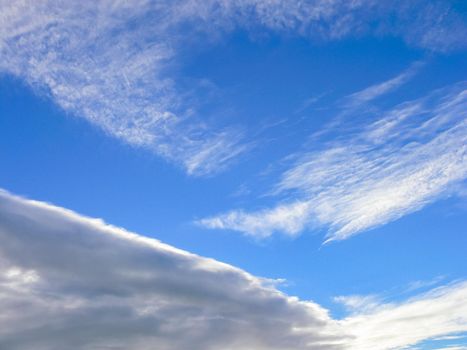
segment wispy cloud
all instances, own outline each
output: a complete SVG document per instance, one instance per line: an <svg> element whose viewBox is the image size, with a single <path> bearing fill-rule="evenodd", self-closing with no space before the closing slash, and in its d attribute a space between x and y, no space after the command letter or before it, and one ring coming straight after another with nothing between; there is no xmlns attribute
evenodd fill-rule
<svg viewBox="0 0 467 350"><path fill-rule="evenodd" d="M341 321L342 325L355 336L355 340L349 348L357 350L384 349L401 349L430 339L434 339L444 334L453 334L467 331L467 283L462 282L435 289L425 294L398 304L382 304L376 307L370 299L371 311L357 315L353 315Z"/></svg>
<svg viewBox="0 0 467 350"><path fill-rule="evenodd" d="M405 292L411 292L432 287L439 284L447 278L444 276L438 276L430 280L419 280L411 282L405 290Z"/></svg>
<svg viewBox="0 0 467 350"><path fill-rule="evenodd" d="M423 64L422 62L417 62L412 64L409 68L397 76L381 83L376 84L359 91L348 96L344 99L346 103L347 107L356 107L369 102L377 98L394 91L404 84L408 82L419 70Z"/></svg>
<svg viewBox="0 0 467 350"><path fill-rule="evenodd" d="M465 82L453 86L435 91L420 99L403 103L385 112L368 125L361 125L359 132L349 133L335 141L326 144L322 149L298 154L296 164L285 172L276 186L276 192L286 194L286 199L275 207L253 212L235 211L198 221L206 227L237 230L249 235L264 237L276 232L292 235L296 235L312 226L329 227L328 241L344 239L363 231L390 222L415 211L449 193L467 177L467 91Z"/></svg>
<svg viewBox="0 0 467 350"><path fill-rule="evenodd" d="M290 33L313 39L336 40L351 36L371 35L401 37L407 44L435 51L444 51L466 46L464 36L467 32L467 27L462 16L455 11L449 2L436 0L429 3L419 0L412 0L396 5L388 1L365 0L354 1L338 0L315 0L292 2L285 0L266 1L257 0L188 0L179 2L177 7L173 7L173 15L177 18L190 18L191 21L208 23L212 26L217 26L227 30L239 26L253 30L269 29L274 31Z"/></svg>
<svg viewBox="0 0 467 350"><path fill-rule="evenodd" d="M0 70L20 77L41 93L48 96L67 112L85 118L109 134L135 146L144 147L184 167L189 174L200 175L216 172L246 148L242 143L242 132L233 128L218 129L205 123L191 112L192 107L182 101L187 91L179 91L173 78L168 72L175 57L177 43L159 17L166 15L167 7L145 1L127 2L102 1L98 3L88 1L72 4L49 1L2 2L0 13ZM155 18L147 18L148 11L158 14Z"/></svg>
<svg viewBox="0 0 467 350"><path fill-rule="evenodd" d="M187 92L180 88L173 67L180 47L187 39L192 41L200 31L215 37L240 27L254 32L258 30L292 33L310 38L334 40L348 36L365 34L402 36L407 42L434 50L445 50L465 45L466 25L445 1L434 1L427 5L424 1L409 1L403 6L391 6L385 2L371 0L359 1L336 1L318 0L302 2L246 0L184 0L161 2L144 1L81 1L74 4L43 0L0 1L0 70L22 78L37 90L52 98L60 107L74 115L85 118L111 135L133 145L149 148L157 154L184 167L189 174L200 175L212 173L225 168L228 163L248 148L243 143L243 133L239 129L207 126L186 99ZM387 90L407 77L400 77L386 86L377 88ZM375 89L366 92L367 97L379 92ZM379 23L377 31L372 27L375 22Z"/></svg>
<svg viewBox="0 0 467 350"><path fill-rule="evenodd" d="M12 350L47 349L129 349L140 350L152 348L167 350L191 349L198 350L222 349L295 350L366 350L387 350L415 344L430 338L452 335L467 330L467 283L452 284L398 304L376 304L371 298L352 303L353 314L342 320L332 319L327 310L315 303L288 296L275 289L275 281L253 276L235 267L185 252L152 239L104 223L100 220L83 217L71 211L41 202L26 200L0 191L0 305L0 348Z"/></svg>
<svg viewBox="0 0 467 350"><path fill-rule="evenodd" d="M334 302L341 304L345 308L348 313L353 314L365 313L369 313L379 308L382 303L380 297L375 295L348 295L344 296L338 296L333 298Z"/></svg>

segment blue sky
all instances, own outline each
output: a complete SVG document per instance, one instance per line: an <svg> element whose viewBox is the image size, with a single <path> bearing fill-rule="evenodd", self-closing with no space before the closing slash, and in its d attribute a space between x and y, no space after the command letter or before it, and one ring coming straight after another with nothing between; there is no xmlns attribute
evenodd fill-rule
<svg viewBox="0 0 467 350"><path fill-rule="evenodd" d="M107 228L84 217L92 217L189 252L234 266L243 274L225 282L227 287L240 290L251 281L242 272L263 278L271 300L241 292L234 299L259 306L278 302L273 294L280 290L290 310L270 311L272 319L283 319L308 331L319 313L303 314L311 304L326 314L326 329L273 335L275 327L287 330L290 325L275 324L269 329L241 311L235 317L250 324L253 334L226 324L225 338L215 336L207 320L205 337L214 339L210 344L191 339L190 327L173 332L187 343L173 345L132 330L141 319L121 325L129 334L128 339L112 342L103 335L118 332L109 325L97 339L85 332L73 350L106 347L144 349L157 343L163 349L180 349L189 344L195 348L263 349L467 349L467 214L466 190L467 166L467 9L463 1L409 1L396 4L384 1L202 1L186 0L174 2L111 2L74 4L51 1L0 3L0 187L9 192L0 193L2 241L21 234L26 228L36 227L41 236L25 238L0 250L0 265L7 279L40 280L49 292L65 298L74 284L66 279L71 270L56 271L41 257L50 254L59 262L67 257L53 255L62 245L76 244L76 259L98 259L109 272L119 268L143 273L142 265L165 271L125 235L100 243L93 254L81 247L82 241ZM69 343L43 325L44 338L26 330L5 332L5 349L56 348ZM201 286L187 276L199 258L192 258L178 278L188 280L183 293L201 290L230 299L209 284L224 277L203 271ZM54 239L53 231L70 220L72 227L86 226L76 232L64 225L63 232L70 234L69 243ZM131 284L134 299L146 297L136 280L109 279L109 283ZM341 327L352 336L329 343L316 341L323 334L343 334L334 327ZM423 331L409 329L402 321L410 316L424 323ZM94 287L95 278L81 269L83 289ZM1 280L7 305L11 285ZM106 247L114 247L123 259L108 255ZM178 320L176 311L170 311L165 321ZM228 319L225 308L211 311ZM166 268L170 272L178 259L176 254ZM129 310L135 311L133 299L124 301ZM84 329L74 318L69 327ZM165 247L156 246L154 254L163 254ZM31 327L40 326L31 314ZM194 301L193 309L206 310ZM12 313L8 322L19 322ZM30 343L19 341L23 333ZM434 310L425 314L426 304ZM154 288L152 296L162 298ZM34 299L26 294L24 303ZM65 316L58 311L50 317ZM231 339L246 339L241 344Z"/></svg>

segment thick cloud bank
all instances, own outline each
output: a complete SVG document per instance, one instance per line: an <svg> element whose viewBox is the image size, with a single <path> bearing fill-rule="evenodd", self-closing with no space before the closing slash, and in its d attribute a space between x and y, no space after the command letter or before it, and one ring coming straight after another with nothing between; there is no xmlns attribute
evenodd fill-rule
<svg viewBox="0 0 467 350"><path fill-rule="evenodd" d="M69 211L37 202L21 200L2 192L0 196L0 318L0 349L48 349L165 349L333 349L345 339L325 310L315 304L287 297L271 287L264 281L231 266L197 256L115 227L106 225L99 220L84 218Z"/></svg>
<svg viewBox="0 0 467 350"><path fill-rule="evenodd" d="M275 289L270 281L255 277L237 268L179 250L154 240L105 224L101 220L82 217L70 211L40 202L26 200L0 190L0 349L11 350L108 349L209 350L324 349L380 350L401 348L435 337L467 331L467 283L459 283L442 288L400 304L365 305L345 320L335 320L319 305L289 297Z"/></svg>

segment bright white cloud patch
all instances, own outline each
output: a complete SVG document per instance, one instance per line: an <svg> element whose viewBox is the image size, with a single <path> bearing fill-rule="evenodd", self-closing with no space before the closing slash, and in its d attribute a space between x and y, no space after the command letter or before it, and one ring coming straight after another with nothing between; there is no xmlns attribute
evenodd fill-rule
<svg viewBox="0 0 467 350"><path fill-rule="evenodd" d="M275 232L296 235L312 225L329 227L328 241L344 239L363 231L394 220L419 209L451 191L467 177L467 91L465 82L444 89L436 91L421 99L404 103L384 112L368 125L359 125L360 132L347 132L346 137L326 144L323 149L298 154L296 164L285 172L276 187L276 192L287 194L289 199L274 208L254 212L234 211L214 217L203 219L199 223L207 227L237 230L248 235L263 237ZM362 111L358 109L350 112L356 115Z"/></svg>
<svg viewBox="0 0 467 350"><path fill-rule="evenodd" d="M434 339L445 334L452 334L465 332L467 328L467 282L435 289L423 295L399 304L382 304L377 306L370 297L366 305L370 311L344 319L341 324L355 336L355 340L349 349L362 350L385 349L402 349L410 345L414 345L428 339ZM361 300L359 306L365 308L365 301ZM398 334L392 338L390 334Z"/></svg>
<svg viewBox="0 0 467 350"><path fill-rule="evenodd" d="M186 40L195 41L196 33L202 32L215 36L239 27L263 31L287 32L311 38L339 39L345 36L366 34L401 36L409 43L434 50L447 50L465 45L464 40L467 30L461 18L443 1L426 2L413 0L402 6L392 6L383 1L312 0L295 2L283 1L233 0L123 1L94 1L64 2L41 0L24 0L16 1L0 0L0 71L18 76L43 93L50 96L60 107L97 125L108 133L130 144L149 148L157 154L181 165L190 174L209 174L223 169L231 159L245 151L240 130L218 129L194 116L190 93L178 87L172 63L176 61L179 48ZM380 24L374 29L375 21Z"/></svg>
<svg viewBox="0 0 467 350"><path fill-rule="evenodd" d="M241 350L258 349L387 350L414 344L427 339L467 331L467 284L460 283L445 287L400 304L365 305L365 298L353 304L353 313L348 319L333 320L325 309L314 303L287 296L275 289L270 282L228 265L185 252L148 238L105 224L101 220L82 217L70 211L40 202L26 200L0 192L0 331L0 348L9 350L108 349L154 349L169 350L192 349L197 350L222 349Z"/></svg>

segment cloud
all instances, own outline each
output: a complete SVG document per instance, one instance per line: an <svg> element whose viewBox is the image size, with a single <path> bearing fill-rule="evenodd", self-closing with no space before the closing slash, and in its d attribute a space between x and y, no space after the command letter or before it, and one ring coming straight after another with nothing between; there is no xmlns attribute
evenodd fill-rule
<svg viewBox="0 0 467 350"><path fill-rule="evenodd" d="M23 199L0 191L0 295L0 348L9 350L102 349L154 349L168 350L191 349L195 350L224 349L337 350L356 349L388 350L414 344L430 338L452 335L467 330L467 283L460 282L437 289L399 304L376 304L372 298L363 298L353 305L351 316L341 320L332 319L327 310L315 303L288 296L275 289L275 281L253 276L238 268L177 249L150 238L133 233L46 203ZM365 300L373 304L369 308Z"/></svg>
<svg viewBox="0 0 467 350"><path fill-rule="evenodd" d="M270 235L275 231L287 234L293 236L297 234L304 229L308 219L310 208L310 203L303 201L299 201L291 204L280 205L272 209L267 209L250 213L240 210L232 211L218 216L201 219L196 223L211 229L227 229L239 231L259 238L264 238Z"/></svg>
<svg viewBox="0 0 467 350"><path fill-rule="evenodd" d="M367 35L400 37L409 45L436 51L445 51L465 47L464 35L467 31L465 20L454 8L450 2L434 0L429 3L422 0L413 0L394 3L389 1L367 0L350 1L342 0L313 0L292 2L283 0L264 1L260 0L188 0L179 2L173 9L173 16L184 19L188 18L195 23L209 23L211 27L218 27L228 30L237 27L246 28L253 31L268 29L277 32L284 32L317 40L337 40L348 37L359 37Z"/></svg>
<svg viewBox="0 0 467 350"><path fill-rule="evenodd" d="M381 83L376 84L359 91L348 96L344 99L347 101L347 107L357 107L361 105L369 102L390 92L394 91L404 84L408 82L419 70L423 64L422 62L415 62L406 70L397 76Z"/></svg>
<svg viewBox="0 0 467 350"><path fill-rule="evenodd" d="M392 6L384 1L366 0L355 1L337 0L333 1L321 0L293 2L278 0L273 1L243 0L226 1L220 0L136 1L82 1L73 4L46 0L32 1L21 0L17 1L0 1L0 71L20 77L37 91L50 98L65 111L84 118L109 134L135 146L147 148L184 168L189 175L205 175L224 170L232 160L249 148L244 143L244 132L238 128L214 126L196 113L194 93L180 87L175 66L180 48L196 41L197 34L203 33L215 38L238 28L246 29L253 34L259 32L291 33L313 39L335 40L350 36L371 34L401 36L409 43L436 51L443 51L465 45L466 22L444 1L427 2L414 0ZM221 126L221 115L217 120Z"/></svg>
<svg viewBox="0 0 467 350"><path fill-rule="evenodd" d="M379 296L371 295L349 295L345 296L338 296L333 298L334 302L338 303L344 306L345 310L349 313L354 314L364 313L368 313L377 309L382 304L380 300Z"/></svg>
<svg viewBox="0 0 467 350"><path fill-rule="evenodd" d="M401 349L430 339L434 339L444 334L453 334L467 331L467 283L460 282L455 284L435 289L425 294L399 304L382 304L375 308L374 300L369 300L370 312L352 316L341 321L341 324L355 336L355 341L351 344L350 349L360 350L389 349ZM398 336L391 337L392 334Z"/></svg>
<svg viewBox="0 0 467 350"><path fill-rule="evenodd" d="M463 82L431 93L420 99L403 103L385 112L367 125L357 125L358 132L349 132L330 142L320 149L298 154L294 165L283 174L275 189L277 194L285 194L286 198L275 207L250 212L237 210L200 220L198 223L209 228L231 229L259 237L268 236L275 232L291 235L296 235L311 227L328 227L327 241L342 240L361 232L392 221L420 209L436 200L457 190L467 175L467 85Z"/></svg>
<svg viewBox="0 0 467 350"><path fill-rule="evenodd" d="M166 12L165 6L142 1L127 2L103 1L98 2L86 1L72 4L53 1L7 1L0 3L0 52L2 59L0 70L22 78L37 91L50 98L65 111L84 118L107 133L134 146L147 148L161 156L184 167L187 173L194 175L204 175L222 170L230 160L246 149L241 140L243 136L241 131L232 127L217 129L193 115L191 105L184 103L183 99L192 99L187 91L179 91L173 78L169 73L176 53L176 41L159 21ZM154 18L147 19L148 11L157 14Z"/></svg>
<svg viewBox="0 0 467 350"><path fill-rule="evenodd" d="M181 349L337 349L346 338L325 310L317 304L286 296L274 288L270 281L255 277L237 268L176 249L154 240L105 224L101 220L82 217L70 211L40 202L25 200L1 191L0 196L0 303L0 348L5 349L107 349Z"/></svg>

